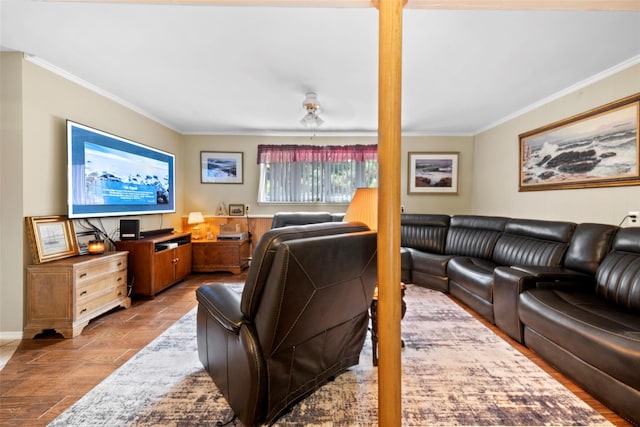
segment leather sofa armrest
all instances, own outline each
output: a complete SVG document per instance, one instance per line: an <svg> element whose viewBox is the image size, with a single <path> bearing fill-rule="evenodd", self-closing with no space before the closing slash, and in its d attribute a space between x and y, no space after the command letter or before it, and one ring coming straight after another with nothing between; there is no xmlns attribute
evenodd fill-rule
<svg viewBox="0 0 640 427"><path fill-rule="evenodd" d="M518 301L520 293L536 287L537 279L535 275L530 272L515 268L501 266L494 269L493 304L495 324L512 338L521 343L523 342L523 330L522 325L519 319L518 308Z"/></svg>
<svg viewBox="0 0 640 427"><path fill-rule="evenodd" d="M570 288L584 289L586 287L591 286L596 282L593 276L573 270L560 267L545 267L523 266L513 266L512 268L530 276L530 280L534 280L536 288L561 288L565 289Z"/></svg>
<svg viewBox="0 0 640 427"><path fill-rule="evenodd" d="M592 285L595 279L589 275L561 267L516 266L508 267L501 266L494 269L494 279L493 298L494 316L496 325L511 337L519 342L523 343L523 326L519 318L518 307L519 295L529 289L540 288L584 289Z"/></svg>
<svg viewBox="0 0 640 427"><path fill-rule="evenodd" d="M196 290L196 296L199 303L214 318L215 318L222 327L237 335L241 326L246 320L240 309L240 295L232 290L228 285L218 283L208 285L203 285Z"/></svg>

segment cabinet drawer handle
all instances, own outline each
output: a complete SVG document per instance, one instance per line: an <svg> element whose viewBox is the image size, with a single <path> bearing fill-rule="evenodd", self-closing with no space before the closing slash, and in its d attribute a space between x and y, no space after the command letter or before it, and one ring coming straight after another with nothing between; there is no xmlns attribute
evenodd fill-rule
<svg viewBox="0 0 640 427"><path fill-rule="evenodd" d="M83 273L78 277L82 278L87 276L87 273Z"/></svg>
<svg viewBox="0 0 640 427"><path fill-rule="evenodd" d="M88 309L84 308L80 311L81 314L86 312L87 310Z"/></svg>
<svg viewBox="0 0 640 427"><path fill-rule="evenodd" d="M83 290L80 294L80 296L83 296L87 294L88 293L87 290Z"/></svg>
<svg viewBox="0 0 640 427"><path fill-rule="evenodd" d="M120 282L124 279L122 277L118 277L117 280L119 282Z"/></svg>
<svg viewBox="0 0 640 427"><path fill-rule="evenodd" d="M122 266L123 263L122 262L118 262L117 266L120 267L118 266Z"/></svg>
<svg viewBox="0 0 640 427"><path fill-rule="evenodd" d="M117 296L122 296L122 294L123 296L122 291L120 291Z"/></svg>

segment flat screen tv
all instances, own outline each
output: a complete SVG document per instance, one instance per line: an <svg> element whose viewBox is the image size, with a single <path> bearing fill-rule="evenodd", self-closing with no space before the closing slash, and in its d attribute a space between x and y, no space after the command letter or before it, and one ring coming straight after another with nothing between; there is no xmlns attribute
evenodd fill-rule
<svg viewBox="0 0 640 427"><path fill-rule="evenodd" d="M73 218L80 218L167 213L175 212L175 155L156 149L71 121L67 120L68 180L68 217Z"/></svg>

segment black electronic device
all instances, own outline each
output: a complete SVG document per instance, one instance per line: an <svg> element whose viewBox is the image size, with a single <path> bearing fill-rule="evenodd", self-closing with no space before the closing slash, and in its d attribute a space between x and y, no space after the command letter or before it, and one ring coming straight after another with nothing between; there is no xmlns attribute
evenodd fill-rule
<svg viewBox="0 0 640 427"><path fill-rule="evenodd" d="M142 238L154 236L158 235L169 234L174 232L174 228L163 228L161 229L149 230L145 230L140 232L140 235Z"/></svg>
<svg viewBox="0 0 640 427"><path fill-rule="evenodd" d="M136 240L140 238L140 219L120 219L120 240Z"/></svg>

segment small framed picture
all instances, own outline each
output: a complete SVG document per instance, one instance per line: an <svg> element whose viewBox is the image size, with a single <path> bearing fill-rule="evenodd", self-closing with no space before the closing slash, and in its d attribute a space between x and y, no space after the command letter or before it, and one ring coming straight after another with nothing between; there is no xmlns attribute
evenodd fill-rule
<svg viewBox="0 0 640 427"><path fill-rule="evenodd" d="M243 183L243 152L200 152L201 157L200 161L201 167L201 183L239 184Z"/></svg>
<svg viewBox="0 0 640 427"><path fill-rule="evenodd" d="M34 263L38 264L68 257L78 255L78 248L74 229L73 222L68 220L66 216L45 216L41 217L25 217L26 226Z"/></svg>
<svg viewBox="0 0 640 427"><path fill-rule="evenodd" d="M243 216L244 214L244 204L229 204L229 216Z"/></svg>
<svg viewBox="0 0 640 427"><path fill-rule="evenodd" d="M455 152L436 152L430 153L410 152L408 155L408 194L414 194L435 193L454 194L458 194L458 178L459 170L458 165L459 153Z"/></svg>
<svg viewBox="0 0 640 427"><path fill-rule="evenodd" d="M85 255L89 253L89 242L93 240L97 239L96 233L93 231L80 231L76 233L76 240L78 248L79 255Z"/></svg>

